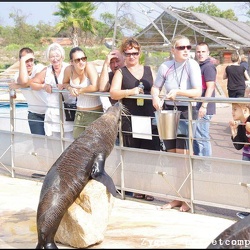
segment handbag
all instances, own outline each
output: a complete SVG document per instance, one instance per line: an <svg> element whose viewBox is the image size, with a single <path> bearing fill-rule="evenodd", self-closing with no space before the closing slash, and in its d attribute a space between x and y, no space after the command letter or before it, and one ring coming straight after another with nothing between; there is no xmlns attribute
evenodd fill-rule
<svg viewBox="0 0 250 250"><path fill-rule="evenodd" d="M68 121L74 121L75 117L76 110L77 108L76 103L65 103L64 100L63 94L61 93L64 106L65 120ZM55 80L57 85L58 85L58 82L53 65L52 68Z"/></svg>
<svg viewBox="0 0 250 250"><path fill-rule="evenodd" d="M76 104L77 103L65 103L64 101L64 105L65 119L67 121L74 121L77 107Z"/></svg>

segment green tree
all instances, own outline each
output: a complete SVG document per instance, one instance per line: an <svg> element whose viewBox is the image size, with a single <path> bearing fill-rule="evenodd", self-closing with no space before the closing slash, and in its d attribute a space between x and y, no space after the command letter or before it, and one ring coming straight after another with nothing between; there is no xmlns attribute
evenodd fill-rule
<svg viewBox="0 0 250 250"><path fill-rule="evenodd" d="M101 30L101 33L103 36L101 40L103 43L103 39L109 37L109 38L113 37L114 33L115 21L117 25L116 29L116 33L115 44L117 44L117 41L122 39L124 36L125 32L136 33L142 30L136 23L135 19L133 15L130 11L131 10L129 2L120 2L119 1L118 6L117 16L108 12L103 13L100 15L100 19L105 25L105 29ZM99 24L98 26L100 27L103 25ZM100 31L99 28L98 31Z"/></svg>
<svg viewBox="0 0 250 250"><path fill-rule="evenodd" d="M112 13L105 12L100 15L100 20L104 22L98 22L97 28L98 32L97 32L101 43L103 43L104 38L110 37L109 38L113 37L114 31L115 19L116 19L115 15L111 14ZM123 37L123 33L122 30L119 25L117 29L117 32L116 37Z"/></svg>
<svg viewBox="0 0 250 250"><path fill-rule="evenodd" d="M54 14L52 15L59 16L63 19L56 25L58 32L65 30L69 28L71 29L71 37L73 44L74 47L78 46L79 42L78 36L79 34L79 30L81 30L87 32L95 33L95 31L94 27L95 21L92 17L92 15L96 9L96 6L91 2L60 2L58 5L59 11L52 13Z"/></svg>
<svg viewBox="0 0 250 250"><path fill-rule="evenodd" d="M36 25L36 28L40 35L41 33L42 37L51 37L55 36L55 27L50 25L51 24L47 24L42 21L38 21L40 22Z"/></svg>
<svg viewBox="0 0 250 250"><path fill-rule="evenodd" d="M40 37L39 33L34 26L26 24L26 20L28 16L29 15L24 15L20 9L16 9L14 8L13 12L9 13L9 17L13 19L14 23L14 27L12 28L7 28L4 33L6 34L5 38L7 43L16 43L21 44L32 43L36 43L37 39Z"/></svg>
<svg viewBox="0 0 250 250"><path fill-rule="evenodd" d="M244 15L249 18L250 18L250 2L244 2L242 6L241 5L242 9L241 7L242 11L246 11L245 14L242 15Z"/></svg>
<svg viewBox="0 0 250 250"><path fill-rule="evenodd" d="M210 2L201 2L199 6L197 7L192 6L185 8L188 10L194 11L195 12L204 13L212 16L224 18L229 19L234 21L238 21L238 19L235 14L233 10L231 9L227 9L229 10L222 11L214 4Z"/></svg>
<svg viewBox="0 0 250 250"><path fill-rule="evenodd" d="M109 26L106 24L102 22L98 21L96 23L95 29L96 27L96 39L95 39L97 44L103 44L105 38L108 37L112 37L113 33L113 29L112 31Z"/></svg>

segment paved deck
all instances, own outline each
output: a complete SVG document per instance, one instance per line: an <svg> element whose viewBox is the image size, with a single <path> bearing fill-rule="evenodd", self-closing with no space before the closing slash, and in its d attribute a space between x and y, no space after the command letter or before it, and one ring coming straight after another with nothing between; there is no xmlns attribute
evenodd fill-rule
<svg viewBox="0 0 250 250"><path fill-rule="evenodd" d="M100 244L90 247L94 249L99 248L134 248L132 249L153 248L206 248L217 235L236 221L234 220L201 214L183 213L175 209L169 210L160 210L158 205L154 203L134 201L128 199L124 200L117 198L114 205L105 235L104 241ZM34 249L37 243L36 222L36 211L42 182L36 179L32 180L14 178L4 175L0 175L0 248L11 249ZM70 247L58 244L59 249L68 248Z"/></svg>

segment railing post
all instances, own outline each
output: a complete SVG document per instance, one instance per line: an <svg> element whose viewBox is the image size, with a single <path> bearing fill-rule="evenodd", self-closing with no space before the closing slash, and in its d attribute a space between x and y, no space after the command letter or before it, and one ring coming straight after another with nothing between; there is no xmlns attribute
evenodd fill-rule
<svg viewBox="0 0 250 250"><path fill-rule="evenodd" d="M194 188L193 177L193 158L192 160L193 152L193 136L194 126L196 126L196 121L194 120L193 122L193 109L192 102L189 102L188 105L188 124L189 136L188 141L189 145L188 156L189 165L190 177L190 198L191 212L194 213L193 201L194 197L194 191L193 186Z"/></svg>
<svg viewBox="0 0 250 250"><path fill-rule="evenodd" d="M64 113L63 100L63 94L62 92L58 92L59 96L59 104L60 120L60 140L62 153L65 149L64 136L64 116L63 111Z"/></svg>
<svg viewBox="0 0 250 250"><path fill-rule="evenodd" d="M11 176L14 177L15 177L15 173L14 168L15 168L14 163L14 140L15 132L14 134L15 130L15 116L14 118L15 112L15 99L11 98L10 99L10 125L11 141L11 151L10 149L11 155Z"/></svg>
<svg viewBox="0 0 250 250"><path fill-rule="evenodd" d="M121 169L121 193L122 199L125 199L125 191L123 190L124 188L124 180L125 182L124 173L124 167L123 152L122 147L123 149L123 144L122 127L122 114L121 112L121 117L119 123L119 147L120 153ZM122 105L122 101L120 100L119 101Z"/></svg>

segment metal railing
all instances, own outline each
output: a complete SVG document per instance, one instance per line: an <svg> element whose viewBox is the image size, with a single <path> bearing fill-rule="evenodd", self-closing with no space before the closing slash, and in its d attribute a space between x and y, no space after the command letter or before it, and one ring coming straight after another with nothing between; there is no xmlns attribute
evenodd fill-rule
<svg viewBox="0 0 250 250"><path fill-rule="evenodd" d="M215 125L221 124L221 128L217 130L217 134L225 138L212 140L214 149L212 150L223 150L223 146L217 146L227 138L231 145L231 149L226 157L205 157L193 155L192 150L194 138L192 132L193 121L190 115L189 120L189 154L185 155L167 152L124 147L122 144L116 145L110 155L106 160L105 168L107 172L113 179L117 189L121 190L121 196L125 199L124 192L127 191L146 194L161 198L182 200L187 202L190 206L193 213L194 211L194 205L198 204L242 211L250 212L250 194L249 190L250 170L249 162L233 159L231 152L236 152L230 139L230 133L223 132L228 126L224 123L214 122ZM64 137L63 130L61 128L61 137L59 138L29 134L27 116L24 115L17 111L17 100L12 100L5 102L9 107L9 113L0 112L0 136L1 143L0 150L0 163L4 170L9 172L13 178L17 172L28 175L35 171L45 174L59 156L73 141ZM189 103L189 114L192 114L191 109L192 103L199 101L214 102L220 104L242 103L250 100L249 98L185 98L178 97L176 101L185 101ZM87 93L87 95L95 95L103 97L110 97L108 92ZM131 96L128 98L136 98L151 99L151 95L141 95L137 96ZM8 89L2 86L0 90L8 94ZM60 101L60 110L64 110ZM60 121L63 129L63 121L62 117ZM4 123L6 128L1 128ZM240 156L242 152L237 152ZM228 122L231 118L232 117L228 117Z"/></svg>

